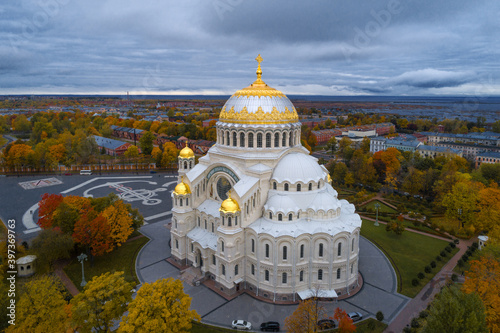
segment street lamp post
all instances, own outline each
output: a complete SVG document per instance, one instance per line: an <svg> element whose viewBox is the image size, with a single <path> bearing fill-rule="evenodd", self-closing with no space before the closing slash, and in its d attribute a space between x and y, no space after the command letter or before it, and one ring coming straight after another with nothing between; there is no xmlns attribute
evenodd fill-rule
<svg viewBox="0 0 500 333"><path fill-rule="evenodd" d="M374 226L379 226L378 219L378 213L380 206L380 205L377 201L377 204L376 202L374 206L376 209L376 220L374 224Z"/></svg>
<svg viewBox="0 0 500 333"><path fill-rule="evenodd" d="M87 260L87 255L83 253L81 255L77 257L78 261L82 264L82 281L80 285L83 287L85 286L87 282L85 281L84 272L84 261Z"/></svg>

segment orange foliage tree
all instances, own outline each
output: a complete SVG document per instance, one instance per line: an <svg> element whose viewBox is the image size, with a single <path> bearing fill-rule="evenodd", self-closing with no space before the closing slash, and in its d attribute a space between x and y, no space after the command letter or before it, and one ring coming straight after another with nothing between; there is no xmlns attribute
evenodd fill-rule
<svg viewBox="0 0 500 333"><path fill-rule="evenodd" d="M93 209L91 209L82 215L80 219L76 222L72 236L75 242L87 247L90 250L92 255L99 256L112 251L113 249L113 242L110 236L111 232L110 226L105 217L98 213Z"/></svg>
<svg viewBox="0 0 500 333"><path fill-rule="evenodd" d="M37 224L43 229L51 228L53 220L53 215L56 210L63 201L63 195L51 194L46 193L42 196L42 200L39 203L39 218Z"/></svg>
<svg viewBox="0 0 500 333"><path fill-rule="evenodd" d="M485 306L486 314L486 319L487 325L491 332L500 332L500 261L492 255L486 255L477 260L472 261L470 269L466 273L466 278L462 288L465 293L477 293Z"/></svg>
<svg viewBox="0 0 500 333"><path fill-rule="evenodd" d="M102 212L102 216L106 219L110 227L110 235L115 245L118 246L125 242L133 231L133 227L132 226L133 222L132 218L129 213L125 204L120 199L108 207Z"/></svg>
<svg viewBox="0 0 500 333"><path fill-rule="evenodd" d="M339 308L336 308L334 315L334 319L337 320L338 324L338 331L341 333L348 333L355 332L357 327L353 324L353 320L349 317L345 311Z"/></svg>

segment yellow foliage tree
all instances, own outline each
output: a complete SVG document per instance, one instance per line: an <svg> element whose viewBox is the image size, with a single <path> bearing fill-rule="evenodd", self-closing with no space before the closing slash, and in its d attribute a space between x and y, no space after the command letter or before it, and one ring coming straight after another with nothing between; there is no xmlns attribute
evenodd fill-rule
<svg viewBox="0 0 500 333"><path fill-rule="evenodd" d="M107 220L109 224L111 229L110 234L116 246L119 246L127 240L130 235L133 231L133 226L132 228L133 221L125 205L122 200L118 200L104 210L102 214Z"/></svg>
<svg viewBox="0 0 500 333"><path fill-rule="evenodd" d="M145 283L139 290L135 299L129 304L128 313L122 320L118 332L123 333L128 332L132 333L153 332L175 333L182 332L190 332L192 320L199 320L201 319L195 310L189 310L192 298L184 293L182 282L173 278L169 278L150 283Z"/></svg>
<svg viewBox="0 0 500 333"><path fill-rule="evenodd" d="M486 312L486 319L487 325L491 332L500 332L500 264L499 260L491 255L486 255L477 260L472 261L470 269L466 272L465 279L463 286L463 291L466 293L477 293L485 306Z"/></svg>
<svg viewBox="0 0 500 333"><path fill-rule="evenodd" d="M85 287L84 291L76 296L71 300L72 310L72 321L77 326L79 332L109 332L113 326L113 321L119 319L126 310L127 304L132 300L131 293L132 286L123 278L123 272L119 272L111 273L109 272L102 275L94 277Z"/></svg>
<svg viewBox="0 0 500 333"><path fill-rule="evenodd" d="M174 163L179 153L179 151L176 147L174 143L170 142L166 142L163 147L164 151L162 156L161 163L163 167L167 167Z"/></svg>
<svg viewBox="0 0 500 333"><path fill-rule="evenodd" d="M488 231L495 230L500 230L500 190L496 184L492 187L484 188L479 191L479 213L477 215L475 220L479 229Z"/></svg>
<svg viewBox="0 0 500 333"><path fill-rule="evenodd" d="M447 194L443 197L442 205L446 208L446 218L450 221L454 221L456 222L460 221L469 227L472 226L476 227L475 223L477 214L476 212L479 199L479 192L485 187L482 183L471 181L462 181L464 182L459 182L454 185L451 192Z"/></svg>
<svg viewBox="0 0 500 333"><path fill-rule="evenodd" d="M10 325L6 330L7 333L11 333L18 332L22 333L29 332L37 333L54 332L65 332L70 328L69 311L69 306L65 300L61 291L65 289L58 280L48 275L44 275L25 284L25 292L21 296L16 306L16 316L15 325Z"/></svg>
<svg viewBox="0 0 500 333"><path fill-rule="evenodd" d="M319 330L319 328L317 324L319 320L326 317L325 309L319 302L317 298L311 298L304 301L300 302L298 306L294 312L290 316L285 319L285 328L288 332L295 333L304 333L315 332Z"/></svg>

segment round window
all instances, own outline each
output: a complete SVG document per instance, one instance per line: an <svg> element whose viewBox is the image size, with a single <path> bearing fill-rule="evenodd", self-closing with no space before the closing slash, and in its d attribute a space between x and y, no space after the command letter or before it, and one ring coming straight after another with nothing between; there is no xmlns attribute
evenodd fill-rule
<svg viewBox="0 0 500 333"><path fill-rule="evenodd" d="M227 199L228 198L227 193L231 188L231 184L226 178L222 177L221 176L217 182L217 193L219 197L223 200Z"/></svg>

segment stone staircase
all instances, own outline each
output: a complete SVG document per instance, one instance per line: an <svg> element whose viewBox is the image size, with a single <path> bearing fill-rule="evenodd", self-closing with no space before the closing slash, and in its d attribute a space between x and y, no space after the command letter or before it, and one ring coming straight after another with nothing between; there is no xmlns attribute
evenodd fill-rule
<svg viewBox="0 0 500 333"><path fill-rule="evenodd" d="M190 267L180 272L180 279L190 285L195 286L199 285L205 278L205 274L200 271L202 270L198 267Z"/></svg>

